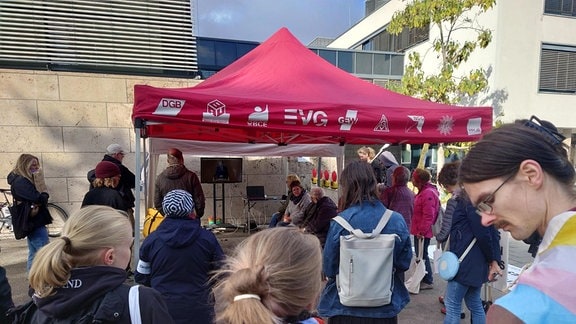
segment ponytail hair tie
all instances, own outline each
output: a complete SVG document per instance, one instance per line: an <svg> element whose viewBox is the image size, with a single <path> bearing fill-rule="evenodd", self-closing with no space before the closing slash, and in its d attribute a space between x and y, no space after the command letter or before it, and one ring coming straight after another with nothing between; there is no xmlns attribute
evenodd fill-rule
<svg viewBox="0 0 576 324"><path fill-rule="evenodd" d="M260 301L261 299L258 295L254 294L243 294L235 296L233 300L234 302L245 299L256 299Z"/></svg>
<svg viewBox="0 0 576 324"><path fill-rule="evenodd" d="M64 252L68 253L69 254L71 253L71 249L72 249L71 245L71 241L68 237L64 236L59 237L65 242Z"/></svg>

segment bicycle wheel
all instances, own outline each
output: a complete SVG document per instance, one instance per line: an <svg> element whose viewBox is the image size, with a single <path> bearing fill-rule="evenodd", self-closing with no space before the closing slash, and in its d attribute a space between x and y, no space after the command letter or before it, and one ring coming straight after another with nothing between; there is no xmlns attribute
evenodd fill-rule
<svg viewBox="0 0 576 324"><path fill-rule="evenodd" d="M65 222L68 218L68 215L64 209L57 205L53 203L47 203L47 207L53 219L52 224L47 225L48 233L49 237L60 237L62 228Z"/></svg>

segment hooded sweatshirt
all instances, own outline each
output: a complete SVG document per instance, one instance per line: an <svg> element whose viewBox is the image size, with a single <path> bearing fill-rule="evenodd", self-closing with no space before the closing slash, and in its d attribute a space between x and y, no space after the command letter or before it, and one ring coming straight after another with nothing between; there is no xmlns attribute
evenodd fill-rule
<svg viewBox="0 0 576 324"><path fill-rule="evenodd" d="M211 288L209 283L210 272L219 268L224 257L223 251L214 234L200 226L199 220L166 217L156 230L145 239L140 249L140 259L135 276L136 282L148 285L161 293L166 299L171 315L177 323L212 323L214 314L213 302L210 296Z"/></svg>
<svg viewBox="0 0 576 324"><path fill-rule="evenodd" d="M111 323L126 324L131 323L128 302L129 285L123 284L126 279L126 270L108 266L95 266L73 269L71 273L71 277L65 286L57 288L55 294L44 298L33 296L33 303L29 303L26 308L22 308L16 311L16 324L21 322L45 324L50 323ZM139 287L139 300L142 323L173 323L166 306L160 294L152 289L144 287Z"/></svg>
<svg viewBox="0 0 576 324"><path fill-rule="evenodd" d="M169 192L175 189L181 189L189 192L192 196L194 201L196 214L200 219L203 216L205 207L205 198L199 178L195 173L189 170L183 164L175 164L169 166L157 177L155 185L154 205L156 209L161 211L163 215L162 208L162 202L165 195Z"/></svg>

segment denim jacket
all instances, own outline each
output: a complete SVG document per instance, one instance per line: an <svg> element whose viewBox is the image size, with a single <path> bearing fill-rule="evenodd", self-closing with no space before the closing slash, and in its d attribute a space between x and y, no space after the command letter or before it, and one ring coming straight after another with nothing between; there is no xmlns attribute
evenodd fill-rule
<svg viewBox="0 0 576 324"><path fill-rule="evenodd" d="M410 235L403 217L395 211L381 233L398 235L394 250L394 282L392 300L390 304L378 307L348 307L341 304L338 295L335 278L338 271L340 258L339 253L340 244L339 240L341 235L346 235L350 233L334 221L331 221L323 254L323 271L329 279L322 293L318 309L319 313L322 317L345 316L376 318L391 318L397 316L410 300L409 294L403 282L403 273L409 268L412 256ZM360 229L364 232L371 232L376 226L386 209L380 201L375 200L371 202L367 201L350 207L339 214L355 229Z"/></svg>

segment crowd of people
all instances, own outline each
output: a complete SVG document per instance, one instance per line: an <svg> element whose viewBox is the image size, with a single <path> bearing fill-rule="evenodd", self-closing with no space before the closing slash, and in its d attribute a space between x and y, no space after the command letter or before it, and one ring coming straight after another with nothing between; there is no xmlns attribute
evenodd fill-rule
<svg viewBox="0 0 576 324"><path fill-rule="evenodd" d="M412 170L398 164L391 154L384 154L387 165L369 146L358 149L358 160L348 163L340 175L339 201L333 201L321 187L307 188L294 173L286 178L287 193L285 203L271 218L269 228L250 235L226 257L216 236L199 222L205 210L205 197L197 175L185 167L182 152L174 148L167 152L168 167L156 178L154 205L165 217L157 229L146 238L140 248L134 279L138 285L128 285L133 237L134 175L121 163L125 153L118 144L109 145L103 160L88 175L91 184L80 209L67 220L60 237L49 242L46 227L52 220L46 208L49 196L40 176L40 161L34 155L22 154L8 178L15 201L32 205L26 234L29 251L27 264L32 301L14 308L4 269L0 267L0 305L15 323L50 323L54 321L133 323L137 315L143 323L218 323L222 324L263 323L398 323L398 316L412 299L405 284L412 259L421 252L426 271L420 283L420 290L436 288L428 247L434 238L444 251L450 251L460 258L458 270L438 297L444 305L445 323L460 323L463 300L468 308L473 323L567 323L576 321L576 298L570 287L576 274L567 261L575 257L576 197L573 190L576 174L563 142L564 138L551 123L533 118L494 128L473 146L462 161L446 163L438 174L438 187L432 183L430 171L420 168ZM386 304L368 307L348 306L340 300L338 276L341 268L341 241L353 232L332 219L337 215L354 227L354 234L372 232L383 214L391 216L379 234L394 234L391 278L391 298ZM481 297L482 286L503 276L499 229L509 232L514 239L539 243L533 265L520 275L515 288L486 309ZM444 210L440 198L440 188L450 195ZM432 228L442 214L439 233L433 233Z"/></svg>

